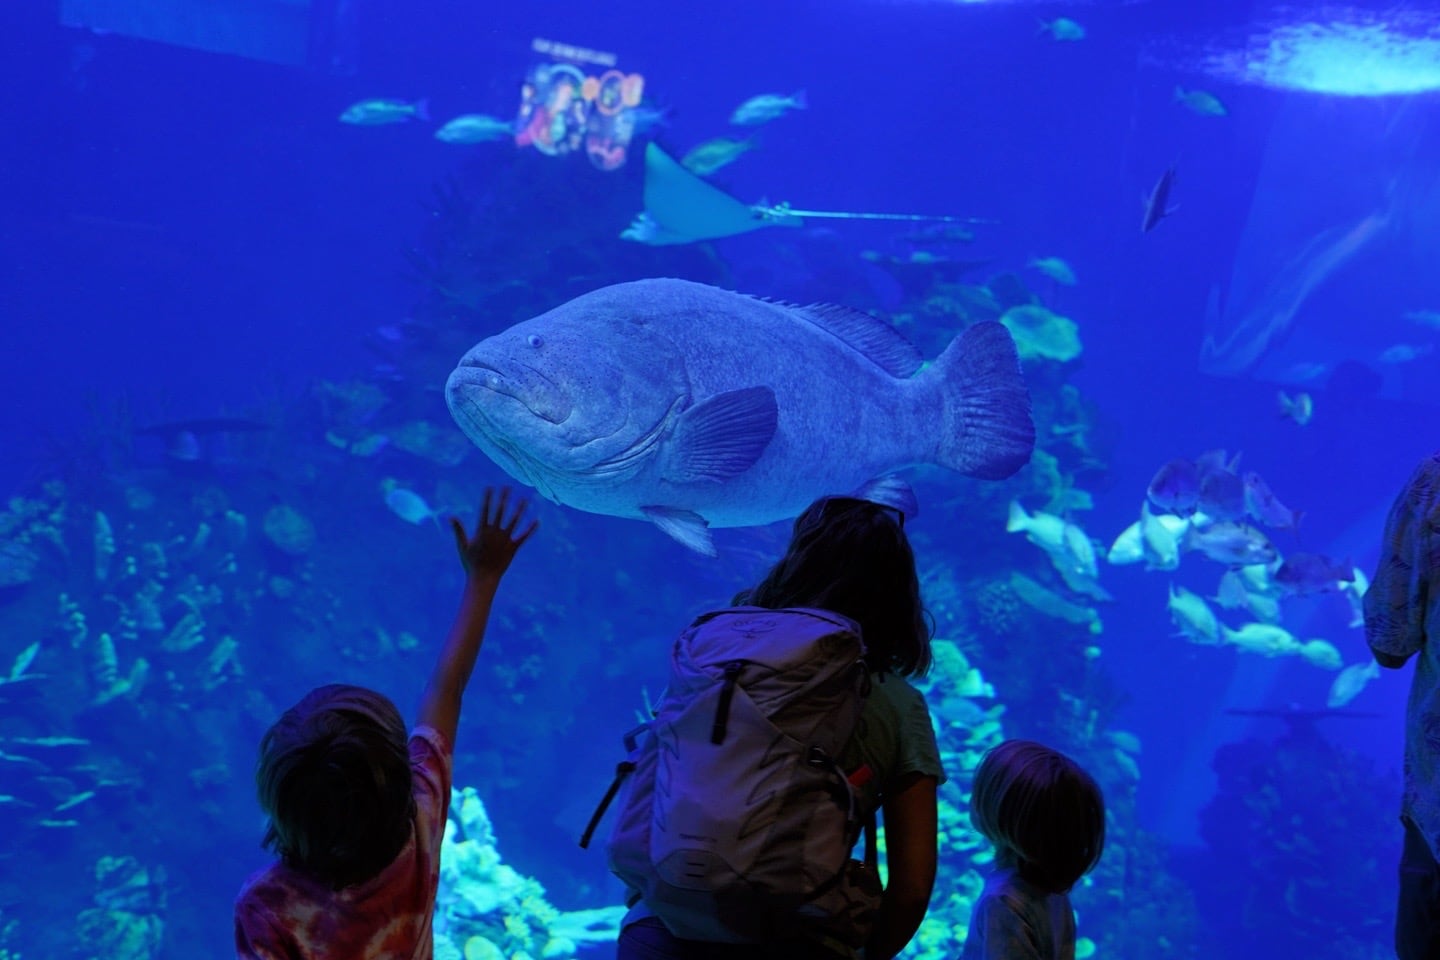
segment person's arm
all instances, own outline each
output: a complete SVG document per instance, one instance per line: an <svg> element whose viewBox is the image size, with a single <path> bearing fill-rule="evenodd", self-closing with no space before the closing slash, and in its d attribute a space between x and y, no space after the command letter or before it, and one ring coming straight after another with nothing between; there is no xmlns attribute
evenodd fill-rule
<svg viewBox="0 0 1440 960"><path fill-rule="evenodd" d="M864 952L865 960L888 960L904 949L920 926L928 908L936 876L938 852L937 778L917 773L902 779L895 790L884 800L883 808L888 876L876 922Z"/></svg>
<svg viewBox="0 0 1440 960"><path fill-rule="evenodd" d="M431 726L444 736L453 749L463 697L475 664L498 585L518 549L534 532L538 524L533 521L517 536L515 530L528 504L522 499L507 522L505 515L509 492L508 487L500 492L497 505L492 509L493 490L486 489L479 521L473 535L467 536L463 525L455 518L450 518L457 549L466 573L466 583L459 610L422 696L418 718L419 724Z"/></svg>
<svg viewBox="0 0 1440 960"><path fill-rule="evenodd" d="M1430 497L1422 495L1435 480L1431 475L1437 468L1428 460L1416 473L1395 501L1387 519L1381 553L1376 572L1363 598L1366 639L1377 663L1384 668L1399 669L1425 642L1424 620L1429 601L1429 556L1426 514L1430 507Z"/></svg>

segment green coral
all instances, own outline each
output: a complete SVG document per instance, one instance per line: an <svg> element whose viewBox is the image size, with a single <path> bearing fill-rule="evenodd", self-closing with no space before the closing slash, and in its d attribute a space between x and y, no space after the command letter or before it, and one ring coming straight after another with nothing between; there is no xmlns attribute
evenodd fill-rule
<svg viewBox="0 0 1440 960"><path fill-rule="evenodd" d="M1024 304L1008 309L1000 320L1010 331L1015 340L1020 359L1042 359L1067 362L1079 356L1082 349L1075 322L1040 305Z"/></svg>
<svg viewBox="0 0 1440 960"><path fill-rule="evenodd" d="M502 862L485 806L473 787L460 790L454 790L442 848L440 887L437 897L436 924L437 957L460 955L467 960L489 960L494 957L559 959L575 955L581 943L616 939L623 906L569 913L558 910L546 900L544 887L535 878L527 877Z"/></svg>

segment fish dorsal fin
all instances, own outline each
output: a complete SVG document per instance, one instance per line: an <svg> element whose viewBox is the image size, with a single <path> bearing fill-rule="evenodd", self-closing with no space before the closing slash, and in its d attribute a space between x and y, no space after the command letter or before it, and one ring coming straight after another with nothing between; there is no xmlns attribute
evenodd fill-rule
<svg viewBox="0 0 1440 960"><path fill-rule="evenodd" d="M828 332L868 358L891 375L902 378L911 376L921 367L924 358L920 351L889 323L856 309L833 304L814 304L803 306L780 304L799 316Z"/></svg>

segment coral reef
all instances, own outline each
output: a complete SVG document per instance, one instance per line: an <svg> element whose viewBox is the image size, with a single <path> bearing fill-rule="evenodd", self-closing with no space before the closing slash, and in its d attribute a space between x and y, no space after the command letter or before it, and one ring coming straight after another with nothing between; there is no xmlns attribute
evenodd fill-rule
<svg viewBox="0 0 1440 960"><path fill-rule="evenodd" d="M96 889L93 906L84 910L76 917L75 932L81 947L81 955L93 960L153 960L158 956L163 939L166 901L164 868L147 869L131 857L106 857L100 858L95 867Z"/></svg>
<svg viewBox="0 0 1440 960"><path fill-rule="evenodd" d="M1013 307L1006 311L999 320L1012 332L1021 360L1041 359L1062 362L1072 361L1080 355L1082 348L1078 334L1078 328L1074 321L1059 315L1042 306L1026 304Z"/></svg>
<svg viewBox="0 0 1440 960"><path fill-rule="evenodd" d="M539 880L524 876L501 860L492 826L481 799L473 788L454 790L442 848L440 889L437 898L435 932L437 960L543 960L572 957L583 943L615 942L625 908L614 906L563 913L548 902Z"/></svg>
<svg viewBox="0 0 1440 960"><path fill-rule="evenodd" d="M1201 834L1208 848L1194 881L1215 952L1303 956L1326 960L1350 960L1390 956L1390 912L1376 906L1394 903L1394 865L1398 860L1402 833L1396 817L1400 787L1397 777L1382 775L1368 758L1328 742L1319 728L1319 717L1296 718L1273 742L1254 738L1220 747L1212 762L1218 778L1216 797L1201 811Z"/></svg>

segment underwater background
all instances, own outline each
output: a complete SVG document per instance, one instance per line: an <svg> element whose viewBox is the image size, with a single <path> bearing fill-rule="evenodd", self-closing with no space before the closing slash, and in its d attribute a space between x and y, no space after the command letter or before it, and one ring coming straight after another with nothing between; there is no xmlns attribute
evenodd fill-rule
<svg viewBox="0 0 1440 960"><path fill-rule="evenodd" d="M1081 957L1390 956L1407 670L1373 677L1354 605L1376 561L1385 510L1417 459L1431 451L1440 391L1440 13L1427 4L795 2L486 4L385 0L62 0L6 4L0 15L5 143L0 215L0 493L0 957L170 958L226 955L239 883L266 862L252 781L256 746L267 725L309 688L333 680L376 686L411 714L462 585L443 515L471 516L484 486L510 481L458 428L445 408L444 379L475 342L602 285L677 276L784 302L840 304L889 321L931 359L971 323L1000 318L1018 340L1039 434L1033 462L1009 481L982 482L927 464L906 471L922 509L909 525L936 629L936 665L924 686L951 780L942 790L942 864L930 915L907 956L956 957L988 857L966 814L969 776L983 751L1004 737L1040 738L1079 759L1103 784L1112 818L1105 858L1075 893ZM462 719L437 937L437 957L600 957L612 950L620 886L576 840L622 755L621 736L663 683L667 645L688 619L754 582L786 542L787 525L715 530L715 559L686 548L650 524L537 502L542 529L506 578ZM640 74L623 163L516 139L523 80L579 54L578 70ZM1180 459L1243 488L1247 556L1228 552L1155 497L1157 470ZM748 231L686 206L707 192L766 209L920 218L802 215ZM647 205L673 229L730 232L661 246L623 235ZM650 144L691 168L656 186ZM745 352L744 338L706 331L719 348Z"/></svg>

